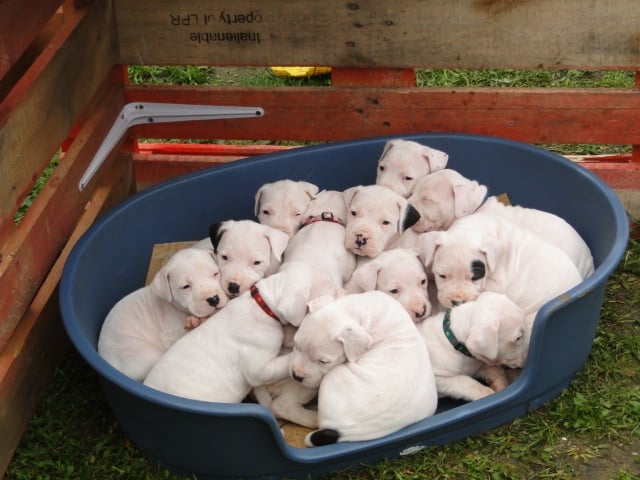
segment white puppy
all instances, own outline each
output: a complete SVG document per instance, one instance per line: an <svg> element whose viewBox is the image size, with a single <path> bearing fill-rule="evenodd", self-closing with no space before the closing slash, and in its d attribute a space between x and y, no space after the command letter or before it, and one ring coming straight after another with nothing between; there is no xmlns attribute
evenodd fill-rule
<svg viewBox="0 0 640 480"><path fill-rule="evenodd" d="M263 184L255 194L254 212L260 223L265 224L282 231L291 237L297 230L301 222L303 214L312 198L318 193L319 189L316 185L309 182L285 179Z"/></svg>
<svg viewBox="0 0 640 480"><path fill-rule="evenodd" d="M318 273L323 272L330 275L336 288L342 288L344 283L351 277L356 265L356 256L345 248L345 233L344 220L347 215L346 203L340 191L323 190L313 198L303 216L301 227L290 240L285 252L281 268L285 268L290 262L302 262ZM254 391L258 402L269 409L278 417L311 428L317 428L317 413L304 407L315 397L318 389L308 388L289 378L286 380Z"/></svg>
<svg viewBox="0 0 640 480"><path fill-rule="evenodd" d="M289 241L289 236L280 230L251 220L228 220L210 225L210 241L213 246L215 257L221 271L221 283L229 296L234 297L248 290L256 281L277 271L280 266L283 253Z"/></svg>
<svg viewBox="0 0 640 480"><path fill-rule="evenodd" d="M165 392L192 399L221 402L241 402L254 387L277 382L288 376L288 355L280 355L283 339L283 325L289 324L298 326L306 313L307 302L316 296L326 293L331 286L331 280L327 276L319 275L304 264L290 264L286 268L257 282L251 290L232 300L211 321L207 321L182 337L164 354L151 370L144 381L146 385Z"/></svg>
<svg viewBox="0 0 640 480"><path fill-rule="evenodd" d="M465 177L455 170L451 169L443 169L417 180L408 201L420 212L420 219L411 228L415 231L420 233L428 231L441 230L447 230L453 222L457 219L475 212L486 198L488 190L486 186Z"/></svg>
<svg viewBox="0 0 640 480"><path fill-rule="evenodd" d="M341 191L323 190L316 195L311 201L301 220L301 226L297 233L290 239L284 254L283 264L293 261L302 261L311 264L314 269L328 271L334 278L336 287L341 288L346 281L351 277L356 265L356 258L354 253L345 248L345 220L348 215L346 203Z"/></svg>
<svg viewBox="0 0 640 480"><path fill-rule="evenodd" d="M566 221L557 215L537 209L506 205L493 196L486 198L488 188L474 180L468 179L453 169L444 169L417 180L409 202L420 212L420 220L410 228L417 233L436 230L447 230L454 221L477 211L488 212L505 218L537 234L562 249L574 262L584 278L592 274L594 270L593 258L587 244L573 227Z"/></svg>
<svg viewBox="0 0 640 480"><path fill-rule="evenodd" d="M546 302L564 293L581 282L582 278L576 266L562 250L526 229L495 215L478 212L458 220L445 232L428 232L420 235L420 252L426 265L431 265L438 293L438 299L444 307L450 308L454 305L475 300L482 291L491 291L505 294L527 313L527 333L529 334L537 311Z"/></svg>
<svg viewBox="0 0 640 480"><path fill-rule="evenodd" d="M445 168L448 161L448 154L444 152L421 144L417 142L400 139L394 139L386 142L384 149L378 161L376 184L388 187L404 197L409 197L415 182L420 178L431 173Z"/></svg>
<svg viewBox="0 0 640 480"><path fill-rule="evenodd" d="M419 219L419 213L405 198L387 187L376 185L359 185L347 189L343 192L349 212L347 219L345 247L357 255L374 258L387 248Z"/></svg>
<svg viewBox="0 0 640 480"><path fill-rule="evenodd" d="M360 263L345 286L345 290L350 293L359 293L374 290L378 290L386 293L399 302L407 311L415 322L420 322L431 314L431 304L428 297L428 285L427 274L422 261L414 249L394 248L385 251L370 261Z"/></svg>
<svg viewBox="0 0 640 480"><path fill-rule="evenodd" d="M149 285L138 289L118 301L108 314L102 326L98 342L98 352L106 361L129 377L139 381L143 380L151 368L161 356L175 341L186 333L186 329L198 324L204 318L208 317L227 304L227 297L219 282L220 272L211 252L204 249L187 248L175 252L163 267L158 270Z"/></svg>
<svg viewBox="0 0 640 480"><path fill-rule="evenodd" d="M478 212L486 212L506 219L533 232L563 250L575 264L583 279L591 275L594 271L594 260L588 245L575 229L566 221L560 217L551 213L537 209L505 205L495 197L489 197L483 205L479 208Z"/></svg>
<svg viewBox="0 0 640 480"><path fill-rule="evenodd" d="M429 317L418 325L428 349L439 395L470 401L480 399L506 387L508 383L502 364L516 369L523 367L526 356L525 319L525 312L504 294L484 291L480 294L477 299ZM475 379L483 379L488 386Z"/></svg>
<svg viewBox="0 0 640 480"><path fill-rule="evenodd" d="M437 391L426 345L409 315L397 301L378 290L359 294L350 294L326 303L321 298L309 305L311 313L305 317L294 338L294 348L290 358L290 375L296 380L310 387L319 387L318 404L319 429L307 435L304 441L309 447L343 441L369 440L385 435L432 415L437 407Z"/></svg>

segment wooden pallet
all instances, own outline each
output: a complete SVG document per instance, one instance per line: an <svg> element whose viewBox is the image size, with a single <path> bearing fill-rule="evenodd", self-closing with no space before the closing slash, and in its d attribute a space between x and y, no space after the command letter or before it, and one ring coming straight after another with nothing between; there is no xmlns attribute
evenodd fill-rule
<svg viewBox="0 0 640 480"><path fill-rule="evenodd" d="M637 71L640 66L640 45L637 32L640 16L635 0L584 3L580 0L396 0L316 1L180 0L6 0L0 3L0 263L0 432L0 474L6 468L55 366L68 347L57 310L56 291L64 263L76 240L102 212L126 198L139 185L161 181L181 173L272 150L278 147L197 147L157 145L152 149L137 143L139 138L312 141L319 142L430 131L467 132L505 137L532 143L580 143L633 145L632 154L595 159L584 164L621 193L640 192L640 81L630 89L417 88L415 68L476 68L617 69ZM331 87L211 87L129 86L125 65L215 65L222 66L331 65ZM151 123L131 128L85 189L79 192L77 184L125 103L146 101L214 105L262 106L266 114L260 118L165 124ZM56 170L19 224L13 217L60 146L65 154Z"/></svg>

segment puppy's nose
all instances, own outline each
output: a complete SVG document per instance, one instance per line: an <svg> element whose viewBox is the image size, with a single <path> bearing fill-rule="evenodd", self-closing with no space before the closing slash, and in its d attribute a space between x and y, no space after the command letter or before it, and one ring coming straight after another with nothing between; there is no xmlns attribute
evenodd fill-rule
<svg viewBox="0 0 640 480"><path fill-rule="evenodd" d="M423 305L423 307L421 311L415 311L414 314L416 318L421 318L425 316L426 314L427 309L426 305Z"/></svg>
<svg viewBox="0 0 640 480"><path fill-rule="evenodd" d="M229 293L234 294L238 294L240 289L239 283L231 282L228 284L228 289Z"/></svg>
<svg viewBox="0 0 640 480"><path fill-rule="evenodd" d="M451 300L451 303L453 307L458 306L464 303L466 303L462 300Z"/></svg>
<svg viewBox="0 0 640 480"><path fill-rule="evenodd" d="M299 382L303 382L304 378L296 373L294 370L292 370L291 375L293 379Z"/></svg>
<svg viewBox="0 0 640 480"><path fill-rule="evenodd" d="M358 247L362 247L362 246L366 245L367 241L367 237L366 239L362 234L356 234L356 238L355 242Z"/></svg>
<svg viewBox="0 0 640 480"><path fill-rule="evenodd" d="M220 299L218 295L213 295L215 296L209 297L206 300L209 305L213 307L216 307L219 303Z"/></svg>

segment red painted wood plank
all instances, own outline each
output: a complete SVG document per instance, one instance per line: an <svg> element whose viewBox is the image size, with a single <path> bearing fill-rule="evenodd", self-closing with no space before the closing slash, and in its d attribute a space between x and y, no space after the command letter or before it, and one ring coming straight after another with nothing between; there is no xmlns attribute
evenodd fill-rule
<svg viewBox="0 0 640 480"><path fill-rule="evenodd" d="M245 88L220 87L128 87L127 92L128 101L152 101L220 105L258 106L265 109L265 116L260 118L146 125L134 128L136 136L158 138L257 139L306 141L330 141L384 135L434 131L447 132L464 132L504 137L531 143L640 144L640 131L636 126L640 113L640 93L631 89L525 89L503 88L411 88L399 89L319 87Z"/></svg>
<svg viewBox="0 0 640 480"><path fill-rule="evenodd" d="M416 78L415 69L409 69L391 68L385 69L375 68L337 68L333 67L331 72L332 84L335 87L352 87L356 86L381 87L395 88L400 87L416 87Z"/></svg>

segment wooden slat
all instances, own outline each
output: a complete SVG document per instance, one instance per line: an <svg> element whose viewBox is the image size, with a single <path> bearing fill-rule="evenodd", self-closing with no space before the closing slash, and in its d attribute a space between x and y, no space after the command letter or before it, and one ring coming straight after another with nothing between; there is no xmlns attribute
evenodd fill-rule
<svg viewBox="0 0 640 480"><path fill-rule="evenodd" d="M57 289L65 262L77 240L101 213L126 197L130 190L131 180L130 159L122 157L106 166L102 176L102 181L92 197L68 241L33 300L28 310L10 339L6 347L0 354L0 438L0 476L3 475L20 440L28 422L40 400L42 392L49 382L56 365L68 350L69 343L60 320Z"/></svg>
<svg viewBox="0 0 640 480"><path fill-rule="evenodd" d="M94 186L99 183L100 169L96 182L90 183L88 188L82 192L78 192L78 182L124 103L123 98L111 93L105 97L102 106L83 126L71 147L28 211L18 227L2 243L2 262L0 262L0 351L6 343L27 309L31 300L72 231L79 216L92 193Z"/></svg>
<svg viewBox="0 0 640 480"><path fill-rule="evenodd" d="M0 4L0 78L4 76L27 49L38 33L61 5L62 0L2 0Z"/></svg>
<svg viewBox="0 0 640 480"><path fill-rule="evenodd" d="M117 47L115 40L113 18L109 2L97 2L91 7L69 13L62 27L52 39L49 46L35 62L0 105L0 177L7 188L0 189L0 239L2 239L2 231L11 225L13 215L31 188L33 182L45 167L80 113L97 90L117 59Z"/></svg>
<svg viewBox="0 0 640 480"><path fill-rule="evenodd" d="M640 10L636 0L599 1L593 0L362 0L355 1L327 0L320 2L314 0L257 2L250 0L182 0L115 0L122 63L131 64L201 64L236 65L326 65L337 67L517 68L521 67L560 68L570 67L609 68L634 68L640 64Z"/></svg>
<svg viewBox="0 0 640 480"><path fill-rule="evenodd" d="M276 140L323 141L415 132L440 131L455 131L499 136L532 143L640 144L640 130L636 127L640 113L640 95L631 89L422 88L404 89L314 87L285 87L272 89L212 87L191 88L171 87L129 87L128 101L155 101L221 105L259 106L265 109L265 117L258 118L165 124L154 124L135 127L135 134L141 137L171 138L269 139Z"/></svg>

